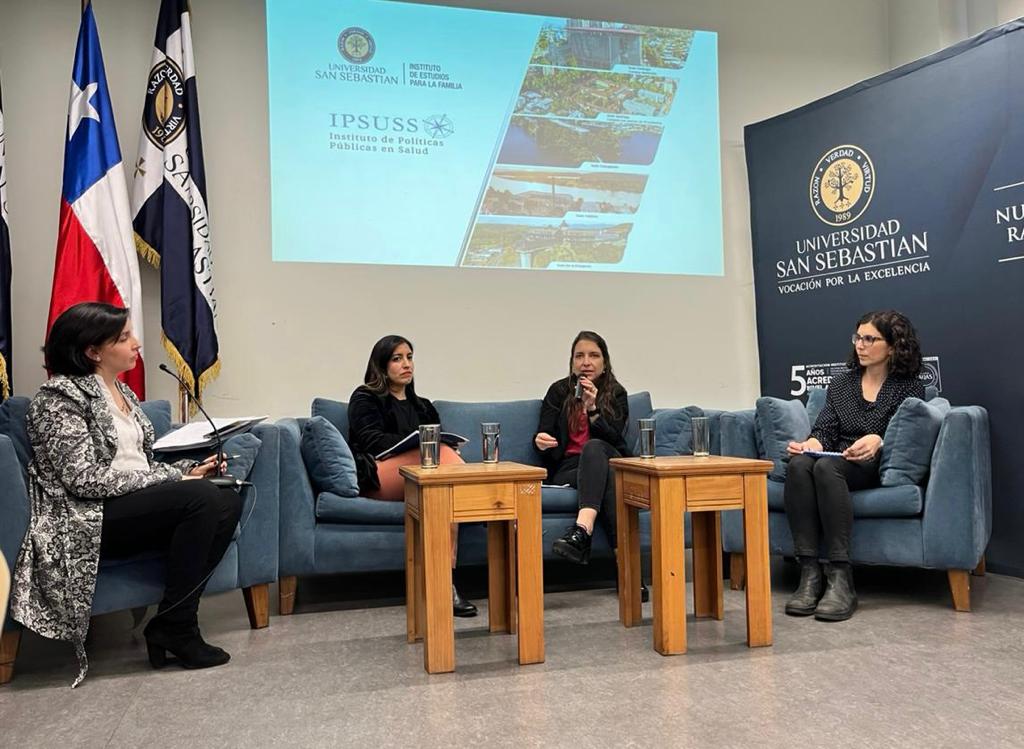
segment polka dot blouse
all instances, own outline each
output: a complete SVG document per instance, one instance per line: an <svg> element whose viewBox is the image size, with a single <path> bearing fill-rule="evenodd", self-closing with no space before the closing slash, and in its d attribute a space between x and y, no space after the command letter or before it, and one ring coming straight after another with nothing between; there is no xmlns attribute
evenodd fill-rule
<svg viewBox="0 0 1024 749"><path fill-rule="evenodd" d="M924 386L918 378L904 378L889 376L883 384L874 402L865 401L861 386L861 372L858 368L834 377L827 389L826 402L813 427L811 436L818 439L826 451L843 451L858 439L868 434L883 436L890 420L901 403L908 397L925 398Z"/></svg>

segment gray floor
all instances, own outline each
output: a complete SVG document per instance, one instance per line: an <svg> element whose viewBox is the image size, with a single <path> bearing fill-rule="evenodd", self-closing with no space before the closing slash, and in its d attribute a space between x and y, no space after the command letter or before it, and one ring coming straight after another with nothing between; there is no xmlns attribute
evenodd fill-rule
<svg viewBox="0 0 1024 749"><path fill-rule="evenodd" d="M796 571L779 561L773 566L775 646L746 649L743 594L726 590L725 621L689 620L689 654L664 658L651 650L651 621L628 631L618 624L616 598L610 590L578 590L545 595L547 663L520 668L513 636L486 634L486 617L457 621L457 673L432 676L423 673L421 648L405 643L402 605L332 609L322 601L305 607L289 618L273 617L269 630L249 631L239 593L206 598L202 613L205 635L233 653L230 665L206 671L149 670L142 641L125 613L97 618L90 644L93 671L80 689L69 690L74 668L68 648L26 634L14 681L0 690L0 747L281 746L653 746L698 747L802 746L1024 747L1024 580L994 575L973 579L973 614L952 611L944 574L919 570L857 569L862 608L851 621L837 625L786 617L781 610Z"/></svg>

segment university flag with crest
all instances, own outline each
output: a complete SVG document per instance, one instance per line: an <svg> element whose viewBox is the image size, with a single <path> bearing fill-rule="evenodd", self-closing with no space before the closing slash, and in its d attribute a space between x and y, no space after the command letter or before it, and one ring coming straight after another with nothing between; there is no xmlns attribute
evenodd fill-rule
<svg viewBox="0 0 1024 749"><path fill-rule="evenodd" d="M83 9L72 75L65 144L60 222L47 332L60 314L75 304L86 301L97 301L128 308L136 337L142 344L143 334L141 285L132 229L129 198L96 24L91 3ZM141 399L145 397L145 374L141 351L136 367L121 377Z"/></svg>
<svg viewBox="0 0 1024 749"><path fill-rule="evenodd" d="M6 399L12 392L12 370L11 366L12 340L11 258L7 214L6 188L7 178L5 163L5 133L2 98L0 91L0 400Z"/></svg>
<svg viewBox="0 0 1024 749"><path fill-rule="evenodd" d="M200 399L203 389L219 372L220 366L210 232L188 0L162 0L158 19L151 68L148 78L132 200L136 244L141 255L160 270L163 344L183 380L189 384L191 398Z"/></svg>

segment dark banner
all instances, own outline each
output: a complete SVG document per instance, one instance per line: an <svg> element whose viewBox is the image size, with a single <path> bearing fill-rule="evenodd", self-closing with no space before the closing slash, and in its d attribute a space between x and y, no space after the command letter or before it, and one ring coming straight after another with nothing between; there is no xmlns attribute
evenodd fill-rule
<svg viewBox="0 0 1024 749"><path fill-rule="evenodd" d="M1024 77L1024 23L1017 21L788 113L745 128L750 193L762 393L785 397L802 396L809 387L824 387L850 354L850 336L857 318L867 310L895 308L907 314L917 327L926 359L926 377L955 405L981 405L989 410L993 456L993 533L987 556L990 569L1024 576L1024 390L1020 381L1024 366Z"/></svg>

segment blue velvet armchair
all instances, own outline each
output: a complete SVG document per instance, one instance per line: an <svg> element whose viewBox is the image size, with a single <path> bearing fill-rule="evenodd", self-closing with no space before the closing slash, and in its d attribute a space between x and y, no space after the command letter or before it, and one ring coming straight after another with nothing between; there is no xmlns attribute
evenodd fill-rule
<svg viewBox="0 0 1024 749"><path fill-rule="evenodd" d="M269 583L277 579L280 470L279 438L277 427L259 424L248 433L233 436L225 442L225 452L241 455L237 462L228 462L232 475L249 480L256 486L243 489L242 532L238 532L208 583L205 594L242 588L250 624L255 630L269 624ZM0 519L0 550L12 570L29 523L30 507L26 486L26 468L32 456L24 421L30 400L14 396L0 405ZM128 558L101 560L92 609L94 615L158 604L163 595L164 559L162 554L154 552ZM0 639L0 685L12 678L21 632L21 627L8 616ZM167 401L147 401L141 406L153 423L157 438L171 428L170 405Z"/></svg>
<svg viewBox="0 0 1024 749"><path fill-rule="evenodd" d="M913 483L907 482L852 493L854 518L851 547L852 563L929 568L947 571L955 610L970 611L969 574L982 563L992 526L990 450L987 410L978 406L950 407L946 404L937 424L937 436L925 443L922 467L923 477ZM721 421L721 454L746 457L777 458L765 440L760 420L765 414L754 409L722 414ZM770 554L793 556L793 543L783 504L784 477L777 471L768 479L769 531ZM723 513L723 549L731 554L732 586L739 587L741 580L743 544L742 518L735 512ZM905 444L919 436L897 429L891 424L885 436L886 450L922 449L922 445ZM824 399L824 391L812 392L807 406L811 424ZM797 400L788 405L803 408ZM927 445L934 444L928 459ZM887 458L883 453L883 470Z"/></svg>
<svg viewBox="0 0 1024 749"><path fill-rule="evenodd" d="M379 571L400 571L405 569L404 506L402 502L387 502L355 496L343 496L314 488L301 451L303 432L310 420L306 418L288 418L277 422L281 432L280 614L292 614L298 576ZM541 400L475 403L434 401L445 429L470 438L460 451L467 463L481 461L480 422L498 421L501 425L500 459L535 465L541 464L532 442L539 418ZM683 428L690 429L687 415L705 413L696 408L654 411L649 393L643 392L629 396L630 416L626 444L636 444L636 419L651 416L658 417L656 436L660 452L674 455ZM545 486L542 495L542 521L545 559L552 559L551 543L575 518L578 506L575 489ZM486 564L486 530L484 524L460 524L459 566ZM312 403L312 417L323 416L347 439L348 432L347 408L345 403L319 398ZM613 549L601 526L595 529L591 558L611 558ZM712 449L718 451L718 412L710 412ZM641 540L643 549L649 549L649 519L644 512L641 517Z"/></svg>

